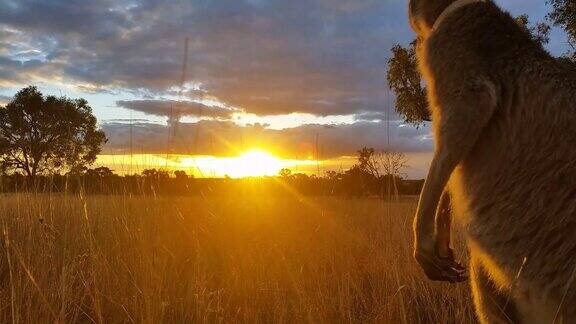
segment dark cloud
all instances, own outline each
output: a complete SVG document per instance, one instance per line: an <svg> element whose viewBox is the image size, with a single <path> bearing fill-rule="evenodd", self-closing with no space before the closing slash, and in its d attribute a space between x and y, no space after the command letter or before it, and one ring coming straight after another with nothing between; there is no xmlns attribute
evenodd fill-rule
<svg viewBox="0 0 576 324"><path fill-rule="evenodd" d="M16 2L0 0L0 23L28 35L30 50L38 50L45 54L45 64L53 65L66 77L104 87L117 87L155 92L162 92L178 83L184 39L190 38L189 79L200 84L207 93L229 104L257 114L281 114L293 112L307 112L319 115L349 114L358 111L378 111L384 104L383 92L386 56L392 44L405 39L409 34L406 21L398 18L405 16L405 4L394 1L350 0L307 0L295 1L269 0L173 1L169 3L149 0L133 1L41 1L23 0ZM14 76L3 76L7 79L18 79Z"/></svg>
<svg viewBox="0 0 576 324"><path fill-rule="evenodd" d="M143 112L147 114L158 116L164 116L178 119L178 118L186 116L206 117L217 118L230 118L234 110L214 106L210 106L195 102L168 100L155 100L150 99L146 100L131 100L117 101L117 105L121 107L137 111Z"/></svg>
<svg viewBox="0 0 576 324"><path fill-rule="evenodd" d="M23 61L16 60L8 56L0 55L0 85L5 82L15 82L25 84L35 77L32 75L53 73L52 76L57 76L58 74L54 67L35 59L31 60Z"/></svg>
<svg viewBox="0 0 576 324"><path fill-rule="evenodd" d="M36 1L32 0L16 1L7 0L0 2L0 21L5 24L42 33L49 31L56 34L71 35L83 35L100 36L98 39L106 38L106 36L113 37L123 28L129 28L133 25L126 12L122 10L122 4L127 5L127 2L106 0L93 1L71 0L62 1L50 0Z"/></svg>
<svg viewBox="0 0 576 324"><path fill-rule="evenodd" d="M406 21L406 1L390 0L302 0L296 1L274 0L179 0L167 2L158 0L102 0L94 1L72 0L0 0L0 37L0 68L0 81L25 83L34 77L72 79L91 89L114 87L150 93L162 93L179 83L184 39L190 38L188 79L200 85L204 92L230 105L261 115L303 112L319 115L338 115L362 112L381 112L387 104L385 92L385 65L391 46L396 43L406 43L413 37ZM514 0L507 6L540 17L544 6L541 2Z"/></svg>
<svg viewBox="0 0 576 324"><path fill-rule="evenodd" d="M363 122L347 125L308 125L282 130L267 129L262 124L242 127L231 122L221 121L203 121L195 124L179 123L169 140L168 127L156 124L136 123L131 126L124 123L105 123L103 128L109 139L106 150L125 153L132 147L135 153L157 153L169 151L180 154L194 154L224 156L235 155L242 151L252 148L264 148L273 150L277 154L287 158L304 159L314 156L316 135L319 136L321 154L322 158L330 158L348 155L353 155L355 151L365 146L380 149L387 149L387 128L385 123ZM408 152L429 152L433 144L427 127L415 128L403 126L401 122L395 121L390 124L390 149Z"/></svg>

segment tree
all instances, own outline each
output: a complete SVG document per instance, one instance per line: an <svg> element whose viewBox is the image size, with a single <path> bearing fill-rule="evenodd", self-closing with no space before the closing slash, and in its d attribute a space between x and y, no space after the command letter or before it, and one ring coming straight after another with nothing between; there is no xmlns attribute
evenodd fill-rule
<svg viewBox="0 0 576 324"><path fill-rule="evenodd" d="M357 150L358 156L358 162L357 166L359 170L371 175L375 178L380 178L380 169L377 162L375 158L375 149L365 147L358 151Z"/></svg>
<svg viewBox="0 0 576 324"><path fill-rule="evenodd" d="M379 154L378 158L379 162L379 166L382 170L383 175L381 179L386 185L386 191L382 191L382 195L387 194L389 197L393 193L397 198L399 193L398 184L401 183L402 179L406 177L404 170L407 166L408 160L404 153L390 150L385 150Z"/></svg>
<svg viewBox="0 0 576 324"><path fill-rule="evenodd" d="M280 177L285 178L290 178L292 174L292 171L290 169L286 168L282 168L279 172Z"/></svg>
<svg viewBox="0 0 576 324"><path fill-rule="evenodd" d="M176 170L175 172L174 170L174 174L176 178L176 179L183 180L188 179L188 176L185 171L180 170Z"/></svg>
<svg viewBox="0 0 576 324"><path fill-rule="evenodd" d="M576 61L576 1L572 0L547 0L547 3L552 6L552 11L546 16L554 25L562 28L566 31L568 38L568 43L572 50L567 56L571 58L574 61Z"/></svg>
<svg viewBox="0 0 576 324"><path fill-rule="evenodd" d="M326 171L326 176L329 180L334 181L341 180L343 175L342 173L332 170L328 170L330 171Z"/></svg>
<svg viewBox="0 0 576 324"><path fill-rule="evenodd" d="M41 173L78 169L82 168L93 163L101 150L101 146L106 142L105 134L97 128L97 119L92 115L92 110L85 99L69 99L65 97L45 96L35 87L30 86L19 91L10 103L4 107L0 107L0 164L3 169L17 172L22 170L28 177L32 178Z"/></svg>
<svg viewBox="0 0 576 324"><path fill-rule="evenodd" d="M87 169L85 173L86 177L102 178L106 178L115 176L114 171L107 167L99 167L97 168L91 169Z"/></svg>
<svg viewBox="0 0 576 324"><path fill-rule="evenodd" d="M406 177L404 171L408 166L408 159L404 153L396 151L389 150L385 150L379 154L379 164L383 174L386 175L391 175L395 177L402 178Z"/></svg>
<svg viewBox="0 0 576 324"><path fill-rule="evenodd" d="M162 179L168 179L169 177L169 172L164 170L150 169L146 169L142 171L142 175L146 178L157 180Z"/></svg>
<svg viewBox="0 0 576 324"><path fill-rule="evenodd" d="M358 162L355 166L359 170L377 179L386 176L390 176L390 175L401 178L405 175L403 171L407 166L408 159L406 157L404 153L390 150L386 150L378 153L372 148L365 147L358 151Z"/></svg>
<svg viewBox="0 0 576 324"><path fill-rule="evenodd" d="M396 95L396 100L395 109L405 120L408 123L418 126L426 122L431 121L430 109L426 94L426 89L418 69L416 53L416 41L412 41L407 48L400 45L396 45L391 49L392 53L392 57L388 60L388 67L387 78L389 87ZM527 15L522 15L516 18L517 22L538 42L543 45L549 42L550 27L544 23L539 23L531 26ZM554 2L563 2L567 1L573 3L575 0L548 0ZM576 37L576 20L574 20L574 34Z"/></svg>
<svg viewBox="0 0 576 324"><path fill-rule="evenodd" d="M533 39L543 46L549 42L550 26L543 22L536 23L535 25L530 25L528 15L524 14L516 17L516 22L522 27L523 27L526 32L530 34Z"/></svg>
<svg viewBox="0 0 576 324"><path fill-rule="evenodd" d="M375 150L372 148L364 147L357 151L357 156L358 162L345 172L342 178L348 191L356 195L362 194L362 195L377 191L378 184L378 180L380 176L380 172L375 157Z"/></svg>
<svg viewBox="0 0 576 324"><path fill-rule="evenodd" d="M388 67L387 78L390 89L394 91L396 95L396 111L405 118L406 122L413 124L417 126L427 121L431 121L430 111L426 94L426 89L423 84L419 70L416 55L416 40L410 43L409 47L405 48L400 45L395 45L392 49L392 56L388 62Z"/></svg>

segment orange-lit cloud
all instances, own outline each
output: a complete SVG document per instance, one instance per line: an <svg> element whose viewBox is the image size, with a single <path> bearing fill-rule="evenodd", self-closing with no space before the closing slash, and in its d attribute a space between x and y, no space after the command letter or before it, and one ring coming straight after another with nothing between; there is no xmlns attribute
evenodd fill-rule
<svg viewBox="0 0 576 324"><path fill-rule="evenodd" d="M135 123L131 126L125 123L104 123L103 128L109 139L105 151L109 153L126 153L132 148L133 153L160 153L168 151L177 154L190 154L224 156L235 156L249 148L262 148L282 158L305 159L316 156L316 135L319 137L318 149L322 158L330 158L353 154L364 146L380 149L387 149L387 129L385 123L366 122L338 125L307 125L279 130L269 129L261 125L250 125L243 127L229 121L203 121L199 123L180 123L170 137L168 136L168 126L144 123ZM412 152L431 151L433 141L429 135L429 129L425 126L418 129L407 127L396 121L391 123L390 132L390 149Z"/></svg>

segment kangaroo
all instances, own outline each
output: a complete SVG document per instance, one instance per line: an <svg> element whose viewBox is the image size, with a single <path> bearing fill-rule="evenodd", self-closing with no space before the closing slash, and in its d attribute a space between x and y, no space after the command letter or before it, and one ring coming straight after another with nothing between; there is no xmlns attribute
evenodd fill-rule
<svg viewBox="0 0 576 324"><path fill-rule="evenodd" d="M418 37L418 58L420 69L428 85L428 97L432 111L435 151L419 202L414 223L416 259L430 279L454 282L466 281L466 275L449 247L450 218L446 214L446 205L451 202L454 214L465 230L470 257L469 275L478 320L483 323L576 323L576 137L576 68L552 57L509 15L489 0L410 0L409 11L411 25Z"/></svg>

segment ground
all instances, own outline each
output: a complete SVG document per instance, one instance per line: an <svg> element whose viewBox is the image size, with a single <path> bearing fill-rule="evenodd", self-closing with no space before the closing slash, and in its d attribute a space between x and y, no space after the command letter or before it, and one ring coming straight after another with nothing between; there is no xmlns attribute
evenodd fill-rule
<svg viewBox="0 0 576 324"><path fill-rule="evenodd" d="M474 321L468 284L454 285L428 282L412 259L411 221L416 205L415 197L389 203L376 198L312 198L295 195L287 197L195 197L164 198L149 196L91 196L56 194L9 194L0 198L0 218L2 230L0 273L0 322L146 322L150 323L235 322L289 322L470 323Z"/></svg>

